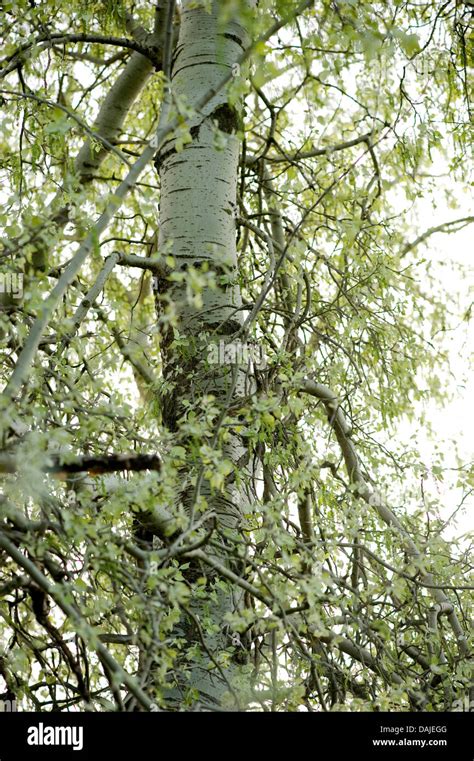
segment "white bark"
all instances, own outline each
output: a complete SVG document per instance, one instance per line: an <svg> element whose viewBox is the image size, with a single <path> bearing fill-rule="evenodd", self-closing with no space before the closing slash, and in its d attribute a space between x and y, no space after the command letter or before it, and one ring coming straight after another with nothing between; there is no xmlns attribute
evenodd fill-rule
<svg viewBox="0 0 474 761"><path fill-rule="evenodd" d="M164 376L173 390L163 401L163 420L170 430L177 431L177 421L184 411L181 401L188 398L199 410L199 401L204 395L212 393L223 410L230 403L249 392L248 369L242 365L233 367L208 362L210 341L229 341L242 324L241 298L237 280L237 261L235 215L239 154L238 127L239 109L228 105L226 91L215 95L201 112L195 115L189 125L193 141L177 152L175 137L164 144L157 161L161 181L159 250L172 252L176 273L187 273L190 267L202 272L204 263L215 276L217 287L204 286L201 306L190 299L186 283L160 277L157 283L157 306L161 316L167 303L172 300L177 314L176 331L188 340L189 352L186 362L173 342L176 334L162 319L161 327ZM238 59L249 42L244 26L235 18L224 26L219 21L219 3L214 3L210 13L188 1L183 4L179 38L173 65L171 90L173 100L193 103L220 81ZM221 675L203 648L200 663L195 663L172 695L178 703L189 687L199 690L199 706L206 708L220 705L238 668L236 662ZM201 490L213 512L218 515L218 526L237 530L252 499L248 469L243 487L228 484L223 495L213 494L204 478ZM221 650L231 643L222 617L241 603L243 593L236 587L232 594L220 593L209 614L217 631L206 637L206 649L218 657ZM247 450L239 436L231 431L222 453L240 473L245 471ZM204 614L202 606L194 604L191 617L183 621L178 633L190 644L200 643L198 623ZM184 504L191 512L194 488L180 495ZM216 127L220 130L219 147L216 143Z"/></svg>
<svg viewBox="0 0 474 761"><path fill-rule="evenodd" d="M189 124L193 141L183 152L175 152L176 140L171 140L163 147L160 171L162 190L160 205L160 224L159 249L163 249L165 243L171 242L173 255L180 269L191 265L198 268L206 261L215 269L228 267L235 272L236 263L235 209L239 142L236 134L238 112L227 104L227 91L220 91ZM186 7L187 3L184 8L172 79L173 96L190 103L218 83L235 62L248 42L244 28L235 20L219 30L216 5L211 13ZM242 306L238 287L205 290L203 309L195 310L187 303L185 286L173 288L172 296L177 303L183 320L188 320L193 331L204 323L214 326L228 319L235 329L242 320L241 312L234 311ZM226 135L225 145L220 151L215 148L216 124Z"/></svg>
<svg viewBox="0 0 474 761"><path fill-rule="evenodd" d="M92 129L112 144L119 138L125 119L129 111L153 70L152 62L141 54L134 51L123 70L109 91L102 104ZM87 139L80 150L75 161L75 169L82 183L90 181L100 165L109 152L107 148L103 145L92 148L91 141Z"/></svg>
<svg viewBox="0 0 474 761"><path fill-rule="evenodd" d="M240 290L237 284L237 264L235 219L239 142L235 133L238 119L238 111L227 104L227 93L223 91L218 93L190 123L192 142L179 152L175 151L176 139L169 140L162 148L158 162L161 181L159 251L170 250L176 263L175 272L182 273L191 268L201 271L204 263L215 276L218 287L204 286L201 307L190 300L186 282L173 282L161 280L158 284L158 304L164 298L173 302L179 318L178 331L192 340L206 332L206 337L186 367L174 351L172 330L166 329L163 336L164 372L167 379L173 381L180 396L187 390L192 400L211 392L223 401L231 383L235 382L233 397L244 396L249 390L246 368L240 367L233 382L229 367L208 366L206 350L208 342L224 340L238 330L243 321ZM223 27L219 24L217 2L210 13L185 2L172 76L172 98L192 103L219 82L249 43L245 30L235 19ZM165 421L172 430L181 408L174 393L165 410ZM234 450L228 446L235 463L246 451L234 440ZM216 124L220 128L226 144L221 148L216 147Z"/></svg>

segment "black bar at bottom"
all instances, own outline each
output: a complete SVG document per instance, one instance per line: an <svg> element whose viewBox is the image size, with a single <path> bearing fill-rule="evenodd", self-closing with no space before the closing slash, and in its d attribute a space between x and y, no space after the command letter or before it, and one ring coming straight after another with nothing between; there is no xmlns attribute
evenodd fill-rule
<svg viewBox="0 0 474 761"><path fill-rule="evenodd" d="M297 753L303 752L332 761L333 756L340 758L346 753L381 759L418 759L445 758L470 761L474 759L473 725L471 712L455 713L291 713L281 714L259 713L129 713L0 713L0 761L14 761L26 759L109 759L116 761L141 757L153 758L164 755L203 752L218 755L262 754L266 759L272 751L282 752L284 747Z"/></svg>

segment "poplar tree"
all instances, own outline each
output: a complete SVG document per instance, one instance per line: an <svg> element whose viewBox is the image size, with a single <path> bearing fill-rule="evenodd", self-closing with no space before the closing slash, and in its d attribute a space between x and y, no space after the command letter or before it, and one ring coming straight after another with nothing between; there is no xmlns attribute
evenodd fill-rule
<svg viewBox="0 0 474 761"><path fill-rule="evenodd" d="M2 211L1 306L0 697L37 710L154 711L451 710L473 692L470 661L471 567L465 540L439 509L449 474L442 444L430 473L437 487L428 494L426 464L416 444L394 435L406 419L430 434L421 403L443 403L451 392L443 335L471 313L441 286L429 256L437 236L459 231L474 220L456 209L467 186L472 56L467 36L473 8L468 2L320 0L207 0L6 2L0 67ZM409 218L421 195L439 204L438 168L450 171L443 188L446 206L428 229ZM472 469L459 458L454 487L468 495L474 486Z"/></svg>

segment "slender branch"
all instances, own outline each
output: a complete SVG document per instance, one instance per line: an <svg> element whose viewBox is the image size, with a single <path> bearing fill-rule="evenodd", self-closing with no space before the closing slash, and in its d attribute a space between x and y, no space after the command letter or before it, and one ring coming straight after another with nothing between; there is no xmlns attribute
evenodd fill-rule
<svg viewBox="0 0 474 761"><path fill-rule="evenodd" d="M310 151L299 151L289 154L278 146L279 150L281 151L281 155L269 154L265 154L265 161L272 163L292 163L303 160L321 156L327 156L335 152L341 151L360 144L361 143L368 143L373 136L373 132L369 132L350 140L335 144L309 150ZM248 155L246 158L246 164L251 166L262 158L258 155Z"/></svg>
<svg viewBox="0 0 474 761"><path fill-rule="evenodd" d="M132 254L118 253L118 264L126 266L135 267L156 272L162 271L165 275L162 258L159 256L151 257L150 258Z"/></svg>
<svg viewBox="0 0 474 761"><path fill-rule="evenodd" d="M432 589L447 589L455 591L465 590L467 591L474 590L474 585L433 584L425 583L399 569L377 556L374 552L364 545L359 543L341 542L337 546L341 548L350 548L357 549L363 554L370 556L374 561L393 573L407 580L416 585Z"/></svg>
<svg viewBox="0 0 474 761"><path fill-rule="evenodd" d="M60 43L79 42L117 46L135 51L148 58L155 64L157 63L153 48L139 43L135 40L130 39L98 34L84 33L75 33L69 34L60 32L40 36L35 40L27 42L19 46L17 50L2 62L6 64L4 68L0 70L0 79L24 64L26 58L25 54L37 47L41 50L54 46Z"/></svg>
<svg viewBox="0 0 474 761"><path fill-rule="evenodd" d="M456 638L461 656L469 657L469 649L466 636L457 616L445 592L435 584L433 575L425 569L425 558L409 534L395 514L384 502L381 495L376 490L372 491L363 476L357 452L351 438L351 429L346 420L336 395L327 387L309 379L305 379L298 390L314 396L323 402L327 412L329 422L334 431L342 452L348 474L358 496L369 505L375 508L382 520L388 525L396 529L403 541L408 554L420 570L420 576L423 583L431 591L431 595L438 604L451 606L451 612L447 614L448 619Z"/></svg>
<svg viewBox="0 0 474 761"><path fill-rule="evenodd" d="M99 457L85 456L67 460L62 456L48 454L48 463L41 467L42 472L55 475L60 478L75 473L87 472L91 475L99 475L119 471L141 471L148 470L161 471L161 460L159 456L154 454L119 454L103 455ZM4 474L16 472L20 469L15 455L0 454L0 473Z"/></svg>
<svg viewBox="0 0 474 761"><path fill-rule="evenodd" d="M74 604L67 602L66 597L71 598L71 590L63 588L62 584L52 584L32 560L24 556L16 546L7 537L4 532L0 531L0 546L31 578L45 593L51 597L58 606L66 615L71 623L77 630L90 648L104 661L120 682L126 686L131 693L145 709L150 710L154 704L143 691L132 676L125 671L102 643L98 635L90 626Z"/></svg>
<svg viewBox="0 0 474 761"><path fill-rule="evenodd" d="M456 232L469 224L474 223L474 216L468 216L460 219L449 221L431 228L430 228L416 238L415 240L408 244L403 248L401 256L404 256L419 245L429 238L430 236L439 232L449 233L453 232L450 228L454 227L458 228L454 232Z"/></svg>
<svg viewBox="0 0 474 761"><path fill-rule="evenodd" d="M76 332L84 319L90 308L94 303L104 287L105 283L119 259L118 253L114 253L106 259L104 266L100 272L95 282L82 299L72 319L72 328L62 340L61 343L62 346L69 342Z"/></svg>

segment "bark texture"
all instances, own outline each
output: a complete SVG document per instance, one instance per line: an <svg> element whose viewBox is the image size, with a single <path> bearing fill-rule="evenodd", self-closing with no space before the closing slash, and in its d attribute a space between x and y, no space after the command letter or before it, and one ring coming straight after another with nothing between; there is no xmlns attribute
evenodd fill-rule
<svg viewBox="0 0 474 761"><path fill-rule="evenodd" d="M156 280L156 299L159 317L166 392L162 398L163 422L191 452L192 446L179 432L186 413L186 400L199 415L202 398L212 395L222 415L253 391L249 368L241 364L210 361L210 347L217 342L230 343L243 322L237 264L235 214L239 155L238 123L240 106L229 105L227 92L217 94L200 113L195 114L188 123L192 140L180 149L175 136L164 145L156 161L161 181L159 251L171 254L174 263L168 274ZM190 103L209 91L238 60L249 41L241 18L222 23L217 2L209 12L184 2L178 42L173 62L171 90L173 102ZM242 657L239 644L231 665L224 669L215 666L223 650L236 641L223 617L243 603L238 587L234 594L219 592L213 602L194 604L180 632L187 642L187 650L196 643L199 651L175 694L181 702L189 687L200 694L197 704L203 709L221 706L225 694L229 707L240 707L238 697L230 688ZM217 532L224 530L231 543L233 533L237 536L244 515L252 506L252 477L247 449L239 435L230 426L226 430L226 440L213 444L234 467L222 491L216 492L202 474L199 462L190 455L190 463L183 473L183 489L180 501L190 516L194 515L197 494L206 499L207 509L217 515ZM215 546L207 550L241 573L243 564L233 561ZM209 574L209 569L197 568L189 573ZM199 280L202 286L193 291L192 283ZM202 647L202 631L206 633L206 648Z"/></svg>
<svg viewBox="0 0 474 761"><path fill-rule="evenodd" d="M125 119L130 109L143 88L153 69L151 61L140 53L134 52L126 64L105 98L92 129L113 145L120 136ZM75 160L75 169L81 183L86 183L93 179L95 173L109 152L108 148L103 145L92 147L90 139L86 139Z"/></svg>

